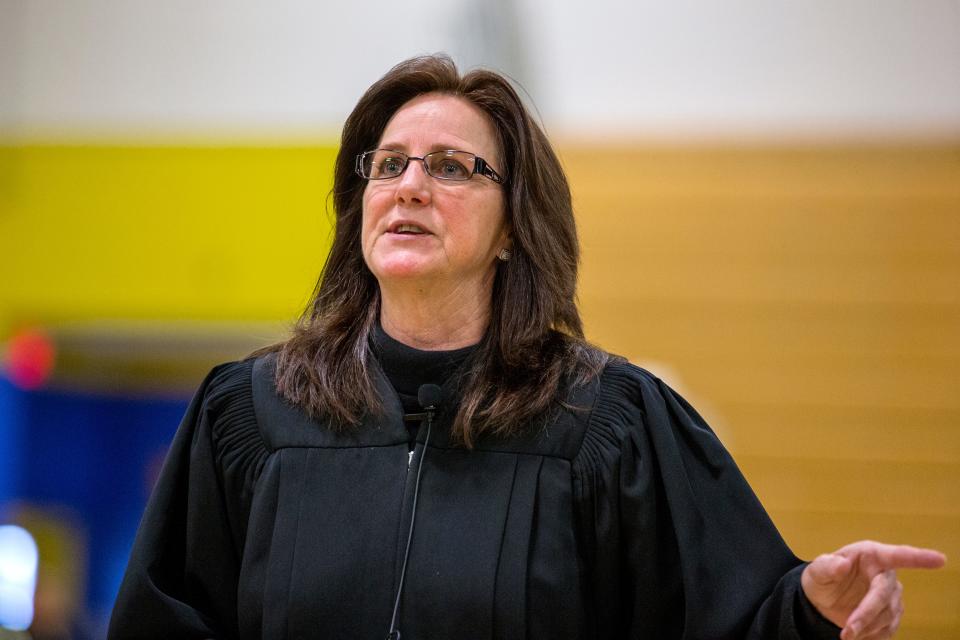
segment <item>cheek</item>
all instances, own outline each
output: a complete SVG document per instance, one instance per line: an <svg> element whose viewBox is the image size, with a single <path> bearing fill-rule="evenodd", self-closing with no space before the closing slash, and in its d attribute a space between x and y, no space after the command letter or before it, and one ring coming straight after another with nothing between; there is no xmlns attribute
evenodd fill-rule
<svg viewBox="0 0 960 640"><path fill-rule="evenodd" d="M500 250L503 246L508 236L508 226L503 198L501 195L489 208L485 213L484 221L486 232L488 233L495 252Z"/></svg>
<svg viewBox="0 0 960 640"><path fill-rule="evenodd" d="M486 262L502 248L506 235L505 215L499 204L483 203L483 205L461 211L456 221L456 229L450 229L453 235L463 239L462 253L471 255L473 259Z"/></svg>
<svg viewBox="0 0 960 640"><path fill-rule="evenodd" d="M382 216L384 211L382 194L370 193L369 191L365 191L362 202L361 244L365 249L372 238L378 221Z"/></svg>
<svg viewBox="0 0 960 640"><path fill-rule="evenodd" d="M361 232L361 236L360 240L362 249L365 255L368 244L368 241L371 235L370 224L370 220L365 202L362 211Z"/></svg>

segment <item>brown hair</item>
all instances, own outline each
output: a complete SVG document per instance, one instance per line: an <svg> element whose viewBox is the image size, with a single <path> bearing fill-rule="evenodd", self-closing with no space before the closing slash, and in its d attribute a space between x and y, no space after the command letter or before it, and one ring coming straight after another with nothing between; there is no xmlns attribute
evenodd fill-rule
<svg viewBox="0 0 960 640"><path fill-rule="evenodd" d="M480 433L516 434L561 405L570 385L588 380L602 369L609 356L586 343L575 299L579 250L569 188L561 165L541 128L536 124L507 80L494 72L476 69L461 77L451 58L441 55L414 58L400 63L367 90L345 122L336 163L332 195L336 218L333 244L310 302L289 340L279 346L276 381L279 394L314 416L326 415L335 429L357 424L364 413L384 408L371 380L369 335L379 319L379 288L361 253L362 197L367 182L355 173L355 156L376 146L390 118L400 107L418 95L434 92L458 96L478 107L491 119L498 138L501 164L497 169L504 178L506 219L512 231L512 257L495 268L490 324L462 381L460 407L452 426L454 438L469 447Z"/></svg>

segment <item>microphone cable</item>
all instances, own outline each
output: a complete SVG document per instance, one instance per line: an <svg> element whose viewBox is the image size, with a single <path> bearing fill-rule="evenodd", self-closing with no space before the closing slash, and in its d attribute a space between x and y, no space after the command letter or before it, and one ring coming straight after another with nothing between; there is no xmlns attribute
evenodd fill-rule
<svg viewBox="0 0 960 640"><path fill-rule="evenodd" d="M415 481L410 522L397 591L387 640L401 640L401 634L397 626L397 620L404 584L406 571L414 530L421 476L423 469L423 464L431 436L433 416L441 400L442 394L440 387L434 384L422 384L418 390L418 402L425 411L427 430L421 456L419 460Z"/></svg>

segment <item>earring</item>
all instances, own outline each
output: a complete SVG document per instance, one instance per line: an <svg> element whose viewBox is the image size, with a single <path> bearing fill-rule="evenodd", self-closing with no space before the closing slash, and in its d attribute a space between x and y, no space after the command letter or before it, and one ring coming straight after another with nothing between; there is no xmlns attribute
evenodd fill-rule
<svg viewBox="0 0 960 640"><path fill-rule="evenodd" d="M497 257L500 261L505 262L509 261L512 255L510 249L504 248L498 253Z"/></svg>

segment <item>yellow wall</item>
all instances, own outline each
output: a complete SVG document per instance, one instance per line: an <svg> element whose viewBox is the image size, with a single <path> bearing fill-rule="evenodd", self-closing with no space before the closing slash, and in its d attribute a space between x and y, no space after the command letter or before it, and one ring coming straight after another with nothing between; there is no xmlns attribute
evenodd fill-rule
<svg viewBox="0 0 960 640"><path fill-rule="evenodd" d="M297 315L309 294L328 247L330 225L325 206L332 175L334 147L234 147L52 146L0 146L0 329L0 338L17 323L107 318L229 320L281 320Z"/></svg>

